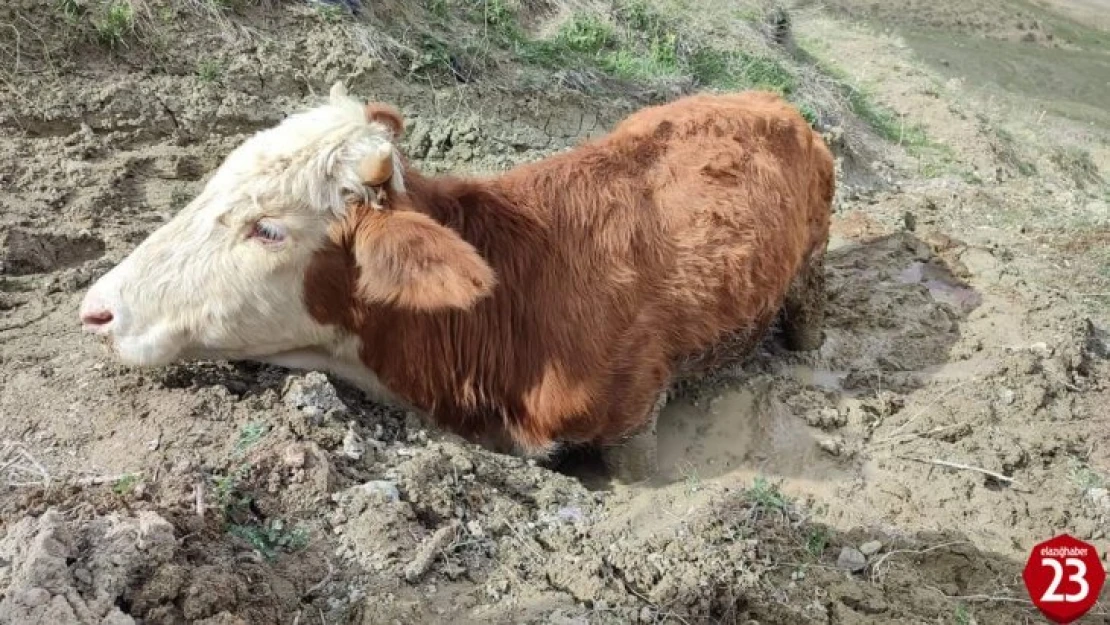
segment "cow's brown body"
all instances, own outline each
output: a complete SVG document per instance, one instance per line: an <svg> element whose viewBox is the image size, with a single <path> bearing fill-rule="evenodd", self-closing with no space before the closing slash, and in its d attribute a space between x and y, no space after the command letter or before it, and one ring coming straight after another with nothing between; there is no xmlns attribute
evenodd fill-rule
<svg viewBox="0 0 1110 625"><path fill-rule="evenodd" d="M430 414L441 426L473 439L502 439L525 452L542 454L561 441L614 446L653 425L659 397L677 374L720 361L721 354L740 355L762 337L781 310L788 342L797 349L815 349L821 342L824 255L834 187L834 163L829 151L796 110L774 95L753 92L724 96L695 96L641 111L627 118L609 135L566 152L489 179L426 178L406 167L404 192L386 197L384 209L359 205L317 254L306 278L305 298L312 314L321 323L338 325L361 339L361 360L395 396ZM476 249L495 275L472 275L473 284L491 283L492 292L467 308L420 310L394 303L370 304L354 295L364 263L355 262L358 247L380 232L409 226L390 220L401 211L416 211L451 229ZM413 249L425 245L417 230L404 240ZM453 250L418 250L422 253L449 257Z"/></svg>

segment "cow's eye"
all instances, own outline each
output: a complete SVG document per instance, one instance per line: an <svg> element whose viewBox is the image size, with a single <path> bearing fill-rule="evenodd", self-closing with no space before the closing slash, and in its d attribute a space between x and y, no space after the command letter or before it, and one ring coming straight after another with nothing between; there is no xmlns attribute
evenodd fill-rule
<svg viewBox="0 0 1110 625"><path fill-rule="evenodd" d="M283 242L287 235L286 229L280 224L269 220L262 219L255 222L252 227L250 234L250 238L257 239L266 244L277 244Z"/></svg>

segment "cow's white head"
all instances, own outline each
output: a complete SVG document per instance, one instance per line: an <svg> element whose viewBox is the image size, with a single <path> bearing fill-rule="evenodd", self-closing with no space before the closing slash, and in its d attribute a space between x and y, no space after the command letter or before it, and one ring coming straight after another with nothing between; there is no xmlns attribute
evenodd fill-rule
<svg viewBox="0 0 1110 625"><path fill-rule="evenodd" d="M345 215L352 197L366 201L376 186L401 194L404 189L401 160L393 146L400 132L400 117L387 109L370 107L348 96L342 83L334 85L327 103L291 116L272 128L257 133L233 151L212 176L198 197L91 287L81 304L80 317L85 329L107 337L121 361L133 365L161 365L188 358L248 359L319 344L329 331L311 317L304 302L303 278L315 251L325 243L329 226Z"/></svg>

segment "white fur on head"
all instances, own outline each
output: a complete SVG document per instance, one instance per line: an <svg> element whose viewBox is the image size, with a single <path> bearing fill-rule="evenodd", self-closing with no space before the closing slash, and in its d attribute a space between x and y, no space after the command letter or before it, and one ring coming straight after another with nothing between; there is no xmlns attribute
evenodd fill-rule
<svg viewBox="0 0 1110 625"><path fill-rule="evenodd" d="M387 183L396 193L404 190L403 170L388 127L367 117L365 104L349 96L342 82L332 86L327 103L291 115L276 126L259 132L232 151L193 201L90 288L82 305L82 315L92 318L109 312L111 321L90 328L110 338L121 360L134 365L159 365L190 357L254 359L285 351L319 346L333 335L313 320L303 300L304 275L315 252L326 240L329 224L345 215L350 197L368 200L370 192L365 183L365 164L387 157L393 164ZM257 233L282 235L278 244Z"/></svg>

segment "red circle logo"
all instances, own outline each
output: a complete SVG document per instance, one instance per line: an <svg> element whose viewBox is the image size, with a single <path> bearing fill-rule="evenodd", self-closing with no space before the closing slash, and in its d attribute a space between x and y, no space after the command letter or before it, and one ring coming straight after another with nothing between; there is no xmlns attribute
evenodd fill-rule
<svg viewBox="0 0 1110 625"><path fill-rule="evenodd" d="M1034 605L1050 620L1061 625L1075 621L1089 611L1098 599L1106 578L1106 574L1095 547L1065 533L1034 546L1023 572L1024 583Z"/></svg>

